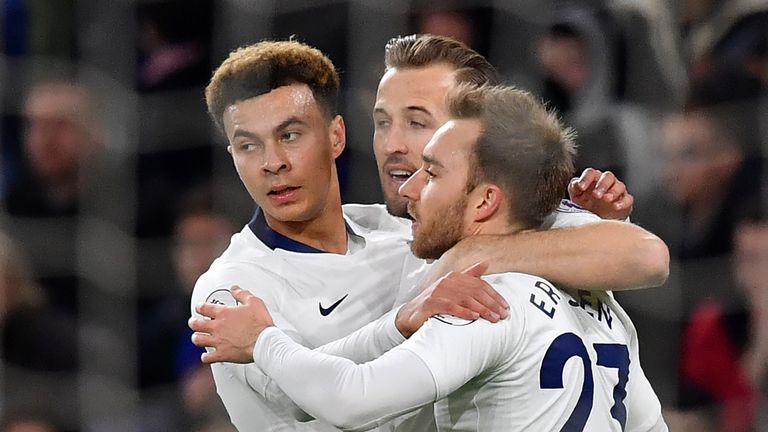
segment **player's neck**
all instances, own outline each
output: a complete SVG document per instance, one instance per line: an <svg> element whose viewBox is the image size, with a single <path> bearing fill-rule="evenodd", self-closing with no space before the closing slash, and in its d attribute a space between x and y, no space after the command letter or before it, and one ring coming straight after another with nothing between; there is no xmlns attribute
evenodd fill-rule
<svg viewBox="0 0 768 432"><path fill-rule="evenodd" d="M299 222L293 221L284 222L265 215L266 220L271 229L293 240L329 253L346 254L348 246L346 225L343 216L338 185L333 185L336 187L331 187L324 207L318 212L316 216L308 220Z"/></svg>
<svg viewBox="0 0 768 432"><path fill-rule="evenodd" d="M465 236L478 235L509 235L517 233L524 230L524 228L518 224L510 223L506 217L502 215L494 215L494 216L481 222L474 222L469 225Z"/></svg>

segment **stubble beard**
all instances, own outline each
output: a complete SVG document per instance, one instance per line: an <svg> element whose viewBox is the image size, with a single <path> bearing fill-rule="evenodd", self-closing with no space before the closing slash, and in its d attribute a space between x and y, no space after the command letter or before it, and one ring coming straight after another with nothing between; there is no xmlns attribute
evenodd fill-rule
<svg viewBox="0 0 768 432"><path fill-rule="evenodd" d="M438 216L429 221L420 221L421 225L418 231L414 233L414 237L411 247L413 254L418 257L424 259L438 259L447 251L462 239L464 231L464 215L468 199L465 195L460 200L450 205L443 212L433 212Z"/></svg>
<svg viewBox="0 0 768 432"><path fill-rule="evenodd" d="M413 219L408 212L407 209L408 200L407 199L396 194L394 197L385 197L386 208L389 214L396 217L404 218L409 219Z"/></svg>

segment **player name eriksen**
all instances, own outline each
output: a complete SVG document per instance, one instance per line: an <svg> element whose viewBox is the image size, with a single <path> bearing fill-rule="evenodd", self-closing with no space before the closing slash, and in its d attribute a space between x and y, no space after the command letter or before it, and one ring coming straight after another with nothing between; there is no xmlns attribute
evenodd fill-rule
<svg viewBox="0 0 768 432"><path fill-rule="evenodd" d="M529 301L532 305L549 317L550 319L554 318L561 298L561 294L568 294L569 297L567 302L570 306L584 310L590 316L607 325L611 330L613 318L610 310L602 301L599 296L609 294L598 293L582 290L577 290L566 292L556 290L550 283L542 280L536 282L534 286L546 295L546 298L532 291Z"/></svg>

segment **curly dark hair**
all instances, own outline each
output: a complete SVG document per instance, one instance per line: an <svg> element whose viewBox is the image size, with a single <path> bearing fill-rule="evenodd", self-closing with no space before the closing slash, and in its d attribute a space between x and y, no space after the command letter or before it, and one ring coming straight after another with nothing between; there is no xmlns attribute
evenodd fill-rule
<svg viewBox="0 0 768 432"><path fill-rule="evenodd" d="M303 83L309 86L322 112L329 119L337 114L339 79L338 73L330 59L317 49L297 41L263 41L234 50L214 73L205 91L206 100L209 113L218 127L223 130L223 114L225 109L236 102L258 96L279 87L296 83Z"/></svg>

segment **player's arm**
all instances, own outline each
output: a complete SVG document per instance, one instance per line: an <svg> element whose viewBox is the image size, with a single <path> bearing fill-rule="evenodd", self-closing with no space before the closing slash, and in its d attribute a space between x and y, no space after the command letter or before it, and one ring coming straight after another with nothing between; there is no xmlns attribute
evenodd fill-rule
<svg viewBox="0 0 768 432"><path fill-rule="evenodd" d="M314 419L297 405L257 366L251 362L256 338L260 331L259 310L254 308L253 295L248 291L233 286L231 292L238 305L226 305L210 303L200 303L195 308L195 315L189 321L190 328L195 331L192 337L193 343L208 350L203 356L203 361L207 363L219 362L248 363L231 367L241 368L245 383L254 391L262 396L265 400L286 410L297 420L302 422ZM349 359L355 362L363 362L376 358L406 340L396 328L394 318L396 311L392 311L344 338L327 344L316 349L317 351ZM272 312L272 320L284 333L291 328L278 313Z"/></svg>
<svg viewBox="0 0 768 432"><path fill-rule="evenodd" d="M614 282L600 278L592 281L588 275L573 274L574 281L557 277L551 279L564 285L590 290L590 286L604 287L614 290L618 290L660 285L667 279L669 263L668 250L661 240L646 231L630 226L596 227L593 232L584 230L573 233L561 233L567 237L562 241L578 241L577 235L581 233L585 236L591 235L593 240L597 240L598 230L606 230L608 237L598 244L605 245L604 254L609 255L608 262L623 275ZM569 196L574 203L606 220L628 221L633 208L634 198L628 191L625 184L609 171L604 172L591 168L586 168L579 177L573 178L568 187ZM585 272L595 268L597 256L590 257L590 251L577 251L579 254L577 260L583 257L585 262L581 268ZM632 252L632 254L617 255L613 252ZM627 243L611 243L621 239ZM570 271L573 267L567 266Z"/></svg>
<svg viewBox="0 0 768 432"><path fill-rule="evenodd" d="M506 236L474 236L465 238L444 255L432 268L422 285L426 286L449 271L463 268L475 262L485 261L490 264L489 273L513 271L538 275L557 284L573 288L588 290L622 290L661 285L666 279L669 271L669 253L666 244L656 236L640 227L629 223L614 221L601 221L582 226L530 232Z"/></svg>
<svg viewBox="0 0 768 432"><path fill-rule="evenodd" d="M214 346L207 341L219 335L209 334L202 324L211 320L210 314L201 305L213 308L238 308L237 299L231 292L231 284L242 283L250 288L247 290L238 288L241 292L253 297L253 291L266 301L274 311L274 323L286 334L299 343L303 342L301 336L287 320L283 319L276 307L277 302L270 297L270 293L280 286L279 281L264 273L256 275L252 272L244 274L239 268L228 268L225 274L207 273L197 281L192 297L192 315L188 323L191 329L196 332L192 335L192 342L208 351L203 356L211 354ZM242 382L269 402L284 409L299 421L308 421L313 419L294 403L254 364L238 364L229 366L234 377ZM217 321L219 323L226 322L234 335L226 340L250 338L249 328L237 319ZM219 392L220 396L232 419L236 421L235 415L243 410L238 409L240 402L230 394ZM267 429L269 425L249 424L258 429ZM252 284L254 278L260 282L257 286ZM199 344L199 339L207 342Z"/></svg>
<svg viewBox="0 0 768 432"><path fill-rule="evenodd" d="M482 259L491 263L490 272L505 271L517 271L539 275L564 286L588 290L621 290L660 285L667 279L669 268L669 257L666 245L656 236L637 226L628 224L602 223L591 226L584 215L560 213L556 225L573 229L542 231L511 237L469 239L449 254L435 269L432 278L438 277L445 272ZM634 199L624 184L611 172L588 168L570 182L568 189L572 202L607 220L613 219L623 221L629 218L633 207Z"/></svg>
<svg viewBox="0 0 768 432"><path fill-rule="evenodd" d="M257 336L263 328L261 319L262 307L256 302L257 297L248 291L234 286L231 290L233 298L237 300L237 305L225 305L209 303L200 303L195 308L196 315L189 319L188 325L195 332L192 337L192 342L196 345L210 350L202 356L202 360L207 363L221 362L240 363L250 363ZM349 359L356 362L365 362L378 357L406 340L395 325L395 317L397 310L393 310L342 339L336 340L315 349L320 352ZM285 324L278 311L269 310L272 322L284 332L289 334L290 325ZM302 342L293 337L296 342Z"/></svg>
<svg viewBox="0 0 768 432"><path fill-rule="evenodd" d="M403 344L389 351L379 358L364 364L303 347L275 327L269 313L261 300L243 291L236 291L236 298L248 308L249 322L247 332L256 336L257 340L249 360L247 351L222 360L224 353L230 352L228 346L241 344L222 345L218 342L229 337L220 331L231 324L228 314L237 308L215 305L204 305L203 309L212 308L216 310L211 320L202 320L198 329L206 335L212 335L212 339L198 339L195 343L204 342L216 349L203 355L203 362L222 361L255 361L289 399L294 401L310 415L346 429L364 430L447 395L500 358L499 351L509 344L487 343L488 338L495 341L504 340L496 335L505 333L506 326L481 321L458 327L435 320ZM459 374L448 373L459 363L463 365Z"/></svg>
<svg viewBox="0 0 768 432"><path fill-rule="evenodd" d="M207 319L191 319L189 325L196 332L193 336L193 343L210 349L201 358L204 363L226 362L243 363L252 362L257 338L267 338L266 328L276 329L272 318L261 300L244 290L233 288L233 294L240 304L233 306L210 304L199 304L195 310ZM256 363L239 365L246 368L249 383L255 382L252 388L271 402L288 409L300 421L308 420L319 414L321 419L327 420L345 428L353 428L353 419L340 416L351 411L337 409L348 404L324 404L329 401L337 400L320 395L315 399L312 393L298 392L282 391L282 381L270 379ZM354 344L353 340L362 340L357 336L377 327L377 322L373 322L343 340L325 346L325 353L320 349L312 351L295 342L281 331L276 339L281 346L289 346L294 351L302 351L295 359L299 366L293 365L290 373L296 375L316 375L300 386L333 394L341 381L335 375L337 368L333 365L354 366L356 362L326 353L336 350L343 351ZM428 403L435 397L430 391L434 387L428 370L410 375L405 371L405 382L409 385L416 383L416 391L409 391L415 407ZM310 368L306 371L300 366L302 357L329 359L325 364L333 369L333 374L323 369L316 373ZM395 364L414 363L406 352L405 356L395 356ZM296 402L301 402L301 397L309 397L309 411L304 411ZM378 392L393 388L404 388L400 386L391 387L384 385ZM321 380L318 374L322 374L325 381ZM389 417L381 416L382 422ZM393 322L393 317L389 316L388 320ZM388 384L397 384L396 380ZM399 341L404 340L401 335ZM298 394L299 399L294 402ZM366 400L361 397L357 400Z"/></svg>
<svg viewBox="0 0 768 432"><path fill-rule="evenodd" d="M346 430L366 430L447 395L498 361L504 344L493 342L503 340L505 326L492 324L484 320L461 326L454 326L433 319L410 339L377 359L364 364L356 364L349 360L306 349L281 333L278 329L270 327L260 334L253 353L255 362L270 376L285 393L307 412L316 417Z"/></svg>
<svg viewBox="0 0 768 432"><path fill-rule="evenodd" d="M350 360L310 350L294 342L276 328L270 328L260 335L254 353L254 360L293 401L311 415L345 430L367 430L398 416L416 409L437 399L436 386L428 368L409 350L395 349L376 360L362 365L356 364Z"/></svg>
<svg viewBox="0 0 768 432"><path fill-rule="evenodd" d="M589 220L595 216L575 215L591 223L583 226L522 233L508 236L471 236L461 241L434 263L413 292L418 292L399 309L396 319L396 326L406 338L418 329L430 316L441 313L448 313L467 319L473 319L472 312L466 306L487 312L481 316L492 321L493 314L505 316L501 309L502 303L494 297L495 291L484 285L480 278L467 278L466 272L458 273L453 270L480 261L490 263L486 274L513 271L539 275L560 285L587 290L620 290L661 284L667 277L669 258L667 247L660 239L639 227L626 222ZM481 297L484 289L489 297ZM483 299L480 305L475 298Z"/></svg>

